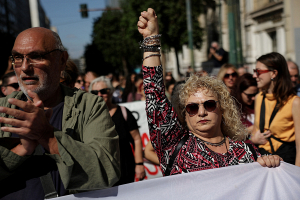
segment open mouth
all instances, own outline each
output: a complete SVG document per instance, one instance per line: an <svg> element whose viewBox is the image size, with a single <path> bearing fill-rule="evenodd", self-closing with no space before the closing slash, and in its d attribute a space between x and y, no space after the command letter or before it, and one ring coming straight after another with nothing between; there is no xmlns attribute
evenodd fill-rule
<svg viewBox="0 0 300 200"><path fill-rule="evenodd" d="M34 76L32 77L26 76L28 77L22 77L22 80L24 84L28 85L29 84L33 84L37 82L38 80L39 82L39 78Z"/></svg>

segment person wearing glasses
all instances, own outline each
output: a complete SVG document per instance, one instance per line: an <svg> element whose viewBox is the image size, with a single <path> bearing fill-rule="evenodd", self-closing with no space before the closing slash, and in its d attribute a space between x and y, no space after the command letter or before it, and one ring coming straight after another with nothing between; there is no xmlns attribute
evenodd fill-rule
<svg viewBox="0 0 300 200"><path fill-rule="evenodd" d="M2 79L1 92L6 96L11 94L12 92L16 91L20 91L20 89L16 75L14 72L10 72L6 74L2 77Z"/></svg>
<svg viewBox="0 0 300 200"><path fill-rule="evenodd" d="M1 126L0 133L0 182L1 188L0 199L44 199L67 195L73 193L110 187L116 183L120 177L118 136L106 105L101 98L77 89L72 89L60 83L61 73L65 68L68 57L68 53L63 46L58 34L46 28L38 27L25 30L18 35L13 46L11 59L15 73L22 91L13 93L4 98L0 98L0 122Z"/></svg>
<svg viewBox="0 0 300 200"><path fill-rule="evenodd" d="M217 76L218 79L223 81L227 87L229 91L230 92L232 93L235 86L236 80L238 76L237 70L234 65L230 64L224 64L220 69Z"/></svg>
<svg viewBox="0 0 300 200"><path fill-rule="evenodd" d="M299 68L297 64L295 62L291 61L287 61L287 63L290 75L291 80L294 88L296 92L297 96L300 96L300 91L299 74Z"/></svg>
<svg viewBox="0 0 300 200"><path fill-rule="evenodd" d="M112 102L112 97L114 90L110 79L104 76L100 76L92 81L89 88L89 92L95 95L101 96L106 103L109 110L110 115L115 125L117 133L119 134L120 155L121 167L121 175L120 179L114 186L125 184L129 183L134 182L134 176L138 180L143 180L145 176L145 171L143 163L143 155L142 142L138 128L137 122L132 114L127 108L117 105ZM133 154L131 146L132 145L134 150L134 154Z"/></svg>
<svg viewBox="0 0 300 200"><path fill-rule="evenodd" d="M239 104L238 106L241 110L242 114L242 123L247 127L249 134L251 133L253 129L254 119L254 103L255 97L258 92L257 84L256 80L252 77L252 74L246 73L241 76L237 78L236 84L233 95L237 100Z"/></svg>
<svg viewBox="0 0 300 200"><path fill-rule="evenodd" d="M245 163L251 163L255 161L255 156L260 157L256 160L263 166L274 167L280 164L280 160L279 156L267 156L261 157L252 145L246 145L243 141L247 135L247 131L240 119L240 115L232 97L223 82L214 78L206 76L200 77L196 75L191 75L180 87L174 95L177 99L173 100L171 105L165 94L165 89L163 81L163 71L160 59L160 44L157 17L153 9L149 8L142 12L137 24L139 33L144 37L141 47L144 51L143 63L144 89L146 96L146 109L151 142L157 154L162 172L164 176L183 173L223 167Z"/></svg>
<svg viewBox="0 0 300 200"><path fill-rule="evenodd" d="M264 154L275 154L281 156L285 162L286 162L300 166L300 97L296 96L290 76L285 58L280 54L276 52L272 52L261 56L257 59L256 68L254 71L253 77L256 79L258 88L263 91L255 97L255 128L251 136L251 141L254 143L259 145L260 152Z"/></svg>

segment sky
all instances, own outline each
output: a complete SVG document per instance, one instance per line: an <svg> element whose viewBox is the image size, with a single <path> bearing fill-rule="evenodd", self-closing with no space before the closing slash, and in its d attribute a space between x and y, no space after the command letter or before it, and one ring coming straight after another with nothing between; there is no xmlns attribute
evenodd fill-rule
<svg viewBox="0 0 300 200"><path fill-rule="evenodd" d="M61 38L63 45L67 48L71 58L74 59L80 58L84 52L85 45L91 43L91 38L93 23L95 18L101 16L102 11L92 11L88 13L88 18L82 18L80 11L80 4L87 4L88 9L105 8L106 6L106 0L39 0L46 13L51 22L51 26L55 26Z"/></svg>

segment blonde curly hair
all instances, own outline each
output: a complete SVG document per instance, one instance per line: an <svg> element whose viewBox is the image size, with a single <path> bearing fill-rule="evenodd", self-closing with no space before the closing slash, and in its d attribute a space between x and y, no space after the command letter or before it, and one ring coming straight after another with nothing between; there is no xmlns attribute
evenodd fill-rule
<svg viewBox="0 0 300 200"><path fill-rule="evenodd" d="M246 127L242 124L241 119L241 113L238 108L237 103L235 98L231 96L228 90L223 81L219 80L215 78L206 76L200 77L196 75L192 74L186 81L186 83L179 85L172 97L172 103L175 110L181 123L186 127L185 117L186 113L185 109L185 105L189 97L200 89L205 91L210 92L217 97L219 103L222 116L221 130L223 134L229 137L234 140L241 141L246 139L248 133Z"/></svg>

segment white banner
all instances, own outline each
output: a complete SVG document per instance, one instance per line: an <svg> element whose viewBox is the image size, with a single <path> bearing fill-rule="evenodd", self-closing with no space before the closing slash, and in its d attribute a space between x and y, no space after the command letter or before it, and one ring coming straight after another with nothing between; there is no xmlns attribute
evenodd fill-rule
<svg viewBox="0 0 300 200"><path fill-rule="evenodd" d="M122 185L107 189L65 196L56 199L67 200L94 200L98 199L105 200L152 200L157 199L170 200L182 200L215 199L225 199L254 200L258 199L273 200L296 200L300 199L300 168L296 166L283 162L276 168L261 167L259 163L255 163L205 170L202 171L164 177Z"/></svg>
<svg viewBox="0 0 300 200"><path fill-rule="evenodd" d="M139 125L139 130L141 137L144 149L145 147L149 141L149 131L148 126L147 117L145 109L146 105L145 106L145 101L136 101L134 102L118 104L121 106L124 106L132 112L134 117L137 119L138 127ZM159 166L155 165L150 162L146 160L145 160L144 164L146 172L146 176L145 179L151 179L159 177L163 177ZM137 178L136 181L138 181Z"/></svg>

